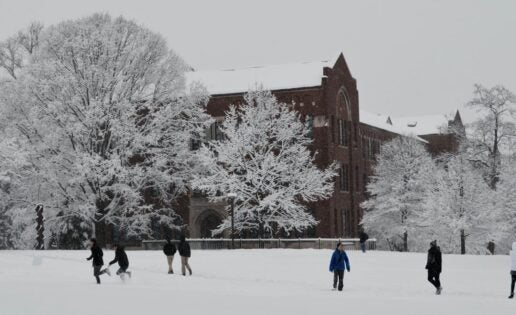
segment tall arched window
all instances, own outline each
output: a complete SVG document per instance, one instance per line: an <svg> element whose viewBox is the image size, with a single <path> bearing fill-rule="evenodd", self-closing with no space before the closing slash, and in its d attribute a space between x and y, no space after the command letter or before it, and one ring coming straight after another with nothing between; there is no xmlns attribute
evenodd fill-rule
<svg viewBox="0 0 516 315"><path fill-rule="evenodd" d="M352 120L351 103L349 99L348 95L344 88L340 88L337 99L337 105L339 108L339 110L343 112L344 120L350 121Z"/></svg>
<svg viewBox="0 0 516 315"><path fill-rule="evenodd" d="M337 141L338 144L344 146L348 146L351 140L352 126L352 120L351 105L345 89L341 88L339 91L337 98L337 110L339 114L340 112L340 117L337 121L337 130L338 134Z"/></svg>

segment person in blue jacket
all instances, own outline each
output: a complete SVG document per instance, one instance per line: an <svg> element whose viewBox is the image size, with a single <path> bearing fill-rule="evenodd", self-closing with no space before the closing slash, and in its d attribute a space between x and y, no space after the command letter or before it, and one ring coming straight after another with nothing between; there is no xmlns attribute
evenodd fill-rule
<svg viewBox="0 0 516 315"><path fill-rule="evenodd" d="M345 268L350 273L350 263L347 255L345 251L343 243L339 242L331 258L329 269L329 271L334 273L333 290L337 290L337 281L338 283L338 291L342 291L344 285L343 282Z"/></svg>

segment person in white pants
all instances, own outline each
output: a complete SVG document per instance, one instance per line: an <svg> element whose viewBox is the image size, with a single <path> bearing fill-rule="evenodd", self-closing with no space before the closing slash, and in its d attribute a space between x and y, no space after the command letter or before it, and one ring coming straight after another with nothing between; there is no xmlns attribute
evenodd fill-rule
<svg viewBox="0 0 516 315"><path fill-rule="evenodd" d="M516 242L513 242L512 247L512 249L510 253L511 261L511 272L510 270L511 278L511 290L509 298L512 299L514 296L514 292L516 280Z"/></svg>

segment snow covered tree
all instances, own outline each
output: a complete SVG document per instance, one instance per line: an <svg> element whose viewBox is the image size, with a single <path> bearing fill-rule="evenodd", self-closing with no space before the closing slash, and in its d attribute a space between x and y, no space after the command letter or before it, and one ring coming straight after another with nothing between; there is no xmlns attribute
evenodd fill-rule
<svg viewBox="0 0 516 315"><path fill-rule="evenodd" d="M493 210L497 222L496 231L497 234L493 237L497 244L498 252L507 253L509 252L515 239L516 231L516 162L513 160L504 165L501 174L499 183L495 192L496 202L495 206Z"/></svg>
<svg viewBox="0 0 516 315"><path fill-rule="evenodd" d="M178 228L179 221L175 211L177 197L187 192L190 177L198 165L189 145L192 135L201 133L210 117L203 111L208 96L205 89L199 86L185 87L183 72L188 68L180 57L167 48L166 41L159 35L123 18L114 19L107 15L96 14L87 18L64 22L46 29L39 38L38 49L34 52L30 63L21 69L15 82L8 83L14 90L11 97L4 98L14 122L12 126L24 140L25 151L30 153L30 160L47 192L37 198L30 194L24 202L45 205L45 228L61 234L80 231L91 232L103 244L106 225L114 226L125 234L141 236L150 234L152 221Z"/></svg>
<svg viewBox="0 0 516 315"><path fill-rule="evenodd" d="M361 223L364 227L378 238L381 246L387 244L391 249L407 251L411 248L418 249L417 237L421 236L421 231L428 227L428 223L422 219L427 208L426 202L435 180L435 164L421 141L411 137L398 137L382 145L381 152L378 156L367 190L370 195L369 199L361 204L364 209L364 215ZM415 240L409 244L409 236Z"/></svg>
<svg viewBox="0 0 516 315"><path fill-rule="evenodd" d="M38 22L33 22L28 26L26 30L18 32L18 36L19 42L29 55L34 53L40 42L40 36L43 29L43 24Z"/></svg>
<svg viewBox="0 0 516 315"><path fill-rule="evenodd" d="M244 103L238 108L232 106L226 114L224 122L219 126L224 139L210 142L199 150L200 159L206 171L204 175L197 176L191 186L208 194L212 201L223 201L229 193L236 193L234 220L236 231L247 231L261 237L271 236L278 232L288 233L294 230L301 231L316 224L316 220L307 210L307 203L328 198L333 190L333 179L335 175L335 169L333 165L321 170L314 163L314 156L307 147L313 142L308 135L310 131L300 120L299 114L280 102L268 91L258 90L247 93L244 98ZM218 234L230 227L231 217L228 216L213 234Z"/></svg>
<svg viewBox="0 0 516 315"><path fill-rule="evenodd" d="M0 67L4 69L12 78L17 78L17 72L22 66L23 54L22 47L17 36L13 36L4 41L0 43Z"/></svg>
<svg viewBox="0 0 516 315"><path fill-rule="evenodd" d="M28 55L31 55L39 45L40 35L44 26L40 23L35 22L30 24L26 30L20 32L16 35L11 37L0 43L0 68L6 71L12 78L16 79L18 71L23 67Z"/></svg>
<svg viewBox="0 0 516 315"><path fill-rule="evenodd" d="M10 236L11 224L10 219L7 212L9 206L8 201L8 197L10 189L11 183L11 179L5 174L0 173L0 249L5 249L10 247Z"/></svg>
<svg viewBox="0 0 516 315"><path fill-rule="evenodd" d="M501 148L505 141L516 136L516 125L508 119L514 113L516 102L516 96L510 91L504 87L498 85L491 88L486 88L481 85L476 84L474 93L475 97L467 105L473 108L480 112L487 114L472 124L472 132L470 136L471 158L476 164L484 169L485 176L491 188L495 189L496 185L499 180L501 160Z"/></svg>
<svg viewBox="0 0 516 315"><path fill-rule="evenodd" d="M487 243L492 240L496 227L496 215L494 211L494 193L483 179L481 173L474 169L464 153L443 157L438 174L438 180L428 203L431 210L427 212L427 222L433 222L429 232L433 234L435 239L440 239L444 251L455 253L487 253Z"/></svg>

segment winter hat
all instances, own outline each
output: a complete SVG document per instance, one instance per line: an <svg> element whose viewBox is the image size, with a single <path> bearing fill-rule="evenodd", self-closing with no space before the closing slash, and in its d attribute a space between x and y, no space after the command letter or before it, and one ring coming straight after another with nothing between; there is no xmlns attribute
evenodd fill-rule
<svg viewBox="0 0 516 315"><path fill-rule="evenodd" d="M94 244L98 243L97 242L96 238L90 238L90 241Z"/></svg>
<svg viewBox="0 0 516 315"><path fill-rule="evenodd" d="M338 249L342 243L340 242L338 242L336 246L336 249Z"/></svg>
<svg viewBox="0 0 516 315"><path fill-rule="evenodd" d="M437 240L433 240L430 244L432 246L436 246L437 244Z"/></svg>

